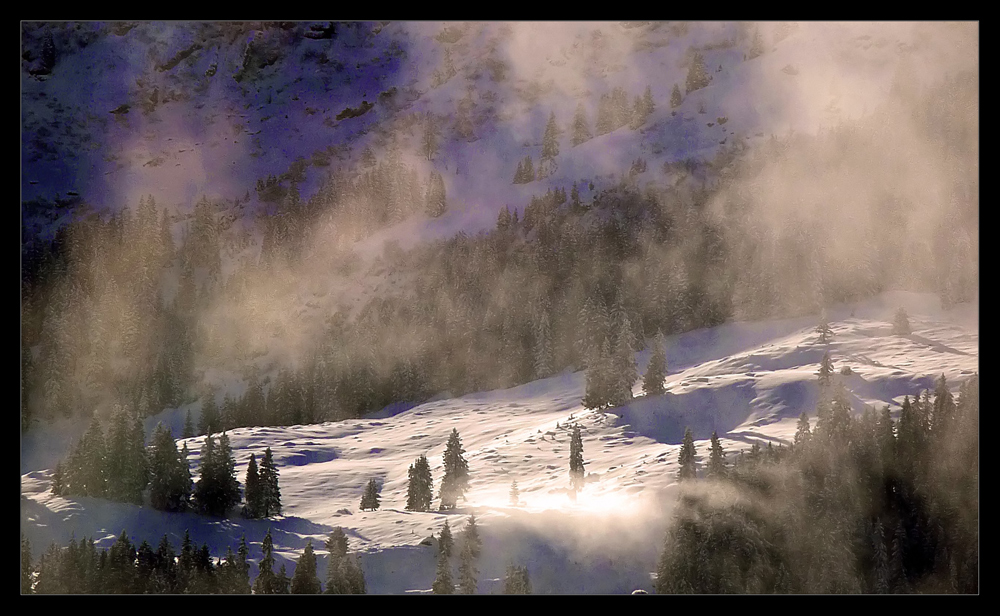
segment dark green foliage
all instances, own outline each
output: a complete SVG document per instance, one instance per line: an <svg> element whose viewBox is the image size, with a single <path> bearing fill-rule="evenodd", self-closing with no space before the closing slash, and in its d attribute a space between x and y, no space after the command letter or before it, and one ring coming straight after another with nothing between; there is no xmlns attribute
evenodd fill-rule
<svg viewBox="0 0 1000 616"><path fill-rule="evenodd" d="M552 112L546 126L543 137L542 150L541 157L543 160L548 159L554 159L559 153L559 145L558 140L560 131L556 123L554 111Z"/></svg>
<svg viewBox="0 0 1000 616"><path fill-rule="evenodd" d="M259 471L259 476L261 491L260 503L261 505L260 515L265 518L275 515L281 515L281 509L280 490L278 481L279 473L274 463L273 456L270 447L266 448L264 458L261 463Z"/></svg>
<svg viewBox="0 0 1000 616"><path fill-rule="evenodd" d="M514 184L521 184L533 182L537 178L531 156L529 155L519 162L513 181Z"/></svg>
<svg viewBox="0 0 1000 616"><path fill-rule="evenodd" d="M204 399L202 403L202 408L199 425L199 433L203 435L213 434L221 431L223 427L218 407L215 400L215 396L214 392L210 392Z"/></svg>
<svg viewBox="0 0 1000 616"><path fill-rule="evenodd" d="M726 473L726 462L725 453L718 438L717 432L713 431L711 438L710 455L707 471L708 477L719 478L725 477Z"/></svg>
<svg viewBox="0 0 1000 616"><path fill-rule="evenodd" d="M150 498L151 505L156 509L174 512L187 510L192 492L191 477L187 460L177 451L176 444L168 428L159 423L152 436L149 456L151 467Z"/></svg>
<svg viewBox="0 0 1000 616"><path fill-rule="evenodd" d="M570 445L570 473L571 483L574 490L578 490L582 488L584 483L584 465L582 435L578 425L573 428Z"/></svg>
<svg viewBox="0 0 1000 616"><path fill-rule="evenodd" d="M908 316L904 308L900 307L896 314L893 323L893 334L905 336L911 333Z"/></svg>
<svg viewBox="0 0 1000 616"><path fill-rule="evenodd" d="M510 565L507 568L504 580L503 594L532 594L530 581L527 567L523 567Z"/></svg>
<svg viewBox="0 0 1000 616"><path fill-rule="evenodd" d="M456 507L459 498L463 498L468 488L469 478L468 464L463 455L465 451L462 447L460 438L457 429L453 429L448 441L444 455L444 476L442 480L439 497L441 501L441 509L452 509Z"/></svg>
<svg viewBox="0 0 1000 616"><path fill-rule="evenodd" d="M478 586L478 571L476 567L476 557L469 544L465 542L462 549L459 570L459 589L462 594L475 594Z"/></svg>
<svg viewBox="0 0 1000 616"><path fill-rule="evenodd" d="M748 459L731 469L727 478L735 492L719 492L710 499L693 493L683 494L659 564L657 590L663 593L974 593L978 592L978 418L977 377L964 383L962 393L953 418L935 431L931 396L905 397L895 435L887 406L878 413L869 408L857 419L838 420L842 394L835 393L813 439L806 439L808 418L802 415L794 456L785 456L781 448L756 446ZM947 386L939 379L941 407L948 407Z"/></svg>
<svg viewBox="0 0 1000 616"><path fill-rule="evenodd" d="M273 550L273 542L270 527L262 542L262 552L263 556L258 566L258 575L254 581L252 589L254 594L280 594L280 590L278 587L279 582L273 570L274 563Z"/></svg>
<svg viewBox="0 0 1000 616"><path fill-rule="evenodd" d="M185 439L191 438L195 436L194 431L191 415L190 408L186 413L184 426L183 427L182 438Z"/></svg>
<svg viewBox="0 0 1000 616"><path fill-rule="evenodd" d="M693 437L690 428L686 428L679 454L678 461L679 466L678 477L680 481L695 479L697 475L696 466L696 452Z"/></svg>
<svg viewBox="0 0 1000 616"><path fill-rule="evenodd" d="M798 420L797 429L794 438L794 444L796 448L800 448L806 446L811 439L811 434L810 425L807 413L803 412Z"/></svg>
<svg viewBox="0 0 1000 616"><path fill-rule="evenodd" d="M646 395L661 395L664 391L663 383L667 373L667 369L663 337L659 332L653 344L650 358L646 372L643 378L643 390Z"/></svg>
<svg viewBox="0 0 1000 616"><path fill-rule="evenodd" d="M251 454L248 464L245 480L245 485L244 494L245 504L243 510L243 516L252 519L261 517L263 510L262 497L263 491L254 454Z"/></svg>
<svg viewBox="0 0 1000 616"><path fill-rule="evenodd" d="M833 364L827 351L821 361L818 373L818 381L821 392L820 397L825 397L830 386L831 386L834 372Z"/></svg>
<svg viewBox="0 0 1000 616"><path fill-rule="evenodd" d="M22 595L33 593L33 585L32 572L33 574L30 541L25 538L22 533L20 545L20 591Z"/></svg>
<svg viewBox="0 0 1000 616"><path fill-rule="evenodd" d="M321 585L316 573L316 557L310 539L307 543L303 553L300 557L296 565L295 571L292 577L290 587L291 594L321 594Z"/></svg>
<svg viewBox="0 0 1000 616"><path fill-rule="evenodd" d="M373 477L367 484L359 507L362 511L367 510L375 511L379 508L380 504L379 494L380 488L376 480Z"/></svg>
<svg viewBox="0 0 1000 616"><path fill-rule="evenodd" d="M448 558L443 553L439 553L435 579L432 585L432 590L433 594L454 594L454 584L452 578L451 569Z"/></svg>
<svg viewBox="0 0 1000 616"><path fill-rule="evenodd" d="M433 496L433 481L428 461L425 455L421 455L408 469L408 481L406 511L426 511L430 509Z"/></svg>
<svg viewBox="0 0 1000 616"><path fill-rule="evenodd" d="M445 559L449 558L452 554L454 543L448 520L446 519L440 535L438 543L439 552Z"/></svg>
<svg viewBox="0 0 1000 616"><path fill-rule="evenodd" d="M326 594L366 594L366 585L363 573L356 559L348 557L348 540L341 527L336 527L324 545L330 554L327 569Z"/></svg>
<svg viewBox="0 0 1000 616"><path fill-rule="evenodd" d="M686 95L692 92L705 87L709 84L710 80L706 70L703 57L700 53L695 52L690 63L686 80Z"/></svg>
<svg viewBox="0 0 1000 616"><path fill-rule="evenodd" d="M573 125L572 144L574 147L583 143L591 139L592 137L588 124L585 110L582 103L579 103L574 115Z"/></svg>
<svg viewBox="0 0 1000 616"><path fill-rule="evenodd" d="M676 108L680 106L683 100L678 84L674 84L671 95L670 103L672 108Z"/></svg>
<svg viewBox="0 0 1000 616"><path fill-rule="evenodd" d="M208 515L223 517L240 502L239 484L236 478L235 463L227 435L223 432L217 447L211 434L207 436L201 454L200 476L194 491L194 501L198 511Z"/></svg>

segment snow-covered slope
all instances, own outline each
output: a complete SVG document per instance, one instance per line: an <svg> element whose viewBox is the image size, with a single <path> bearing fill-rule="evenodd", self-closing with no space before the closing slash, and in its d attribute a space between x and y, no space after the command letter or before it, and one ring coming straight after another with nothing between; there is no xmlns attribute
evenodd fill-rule
<svg viewBox="0 0 1000 616"><path fill-rule="evenodd" d="M319 547L319 576L324 579L326 564L321 543L335 526L344 526L353 550L359 550L370 593L424 592L432 586L436 550L420 543L448 520L454 532L475 512L484 540L479 592L498 592L504 569L510 563L527 564L535 593L626 593L636 588L649 589L676 485L677 454L685 426L691 426L701 460L707 455L707 440L714 429L730 454L755 442L789 444L799 413L814 411L818 362L829 351L839 378L842 378L857 412L868 404L896 408L903 396L932 386L932 380L943 373L955 389L970 374L978 372L978 307L967 304L943 311L936 297L908 293L888 293L859 305L837 306L828 310L834 340L825 345L818 342L815 316L757 323L732 323L667 338L667 392L662 397L642 398L639 384L634 389L639 398L609 413L583 410L584 373L567 373L508 389L387 409L371 418L307 426L245 428L230 432L238 469L270 446L281 474L283 515L269 521L199 517L193 514L165 514L146 508L49 494L52 466L43 453L54 450L46 439L51 431L22 442L22 531L40 550L50 542L93 534L98 547L108 547L124 527L135 540L154 543L166 533L177 546L186 528L193 540L210 545L213 555L221 556L244 532L251 546L251 559L260 561L260 543L268 527L272 528L278 560L291 568L308 540ZM452 429L459 430L473 479L465 502L454 512L415 513L404 511L407 469L418 455L427 454L438 487L442 475L442 455ZM574 423L583 433L586 485L575 500L569 498L569 436ZM374 477L381 485L382 509L363 513L357 508L365 484ZM891 317L899 306L907 308L913 333L908 336L891 336ZM179 434L186 408L166 411L152 421L163 421ZM192 468L196 468L202 437L187 440ZM512 480L518 481L522 502L514 508L507 497ZM641 372L649 353L637 354ZM839 376L841 367L851 367L853 376Z"/></svg>

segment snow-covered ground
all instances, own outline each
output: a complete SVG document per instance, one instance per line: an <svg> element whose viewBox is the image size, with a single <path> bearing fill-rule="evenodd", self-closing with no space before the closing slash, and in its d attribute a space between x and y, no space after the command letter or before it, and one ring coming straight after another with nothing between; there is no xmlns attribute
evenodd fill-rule
<svg viewBox="0 0 1000 616"><path fill-rule="evenodd" d="M271 520L216 519L84 498L54 497L49 491L57 439L71 443L84 427L44 429L21 441L22 532L30 539L36 555L53 539L64 545L71 537L93 536L99 549L109 546L125 528L136 542L156 543L166 533L177 547L186 528L197 545L206 542L217 558L244 533L251 545L251 559L260 560L260 543L269 526L272 530L278 561L288 563L288 571L310 538L318 553L320 579L325 579L325 550L321 547L330 530L341 525L349 537L352 551L359 550L370 593L429 592L435 573L436 549L420 542L440 530L446 518L456 534L474 512L485 543L479 569L479 592L498 592L507 564L527 564L535 593L624 593L639 588L649 591L676 489L677 454L685 426L692 427L700 460L707 456L709 434L718 429L724 448L731 453L757 442L790 443L801 411L814 412L819 359L829 351L839 378L842 378L858 413L865 405L898 405L904 395L929 387L942 372L955 391L965 378L978 371L978 306L970 303L943 311L934 295L887 293L861 304L836 306L827 310L834 337L829 344L818 343L817 316L749 323L733 323L668 337L666 394L607 412L583 410L584 373L569 373L503 390L388 409L364 419L305 426L244 428L229 433L241 479L251 452L259 455L269 446L280 471L283 515ZM469 494L456 511L417 513L404 511L408 467L420 454L427 454L437 487L441 484L443 451L451 429L459 430L471 473ZM574 501L570 496L568 470L570 427L580 424L586 461L586 485ZM382 509L368 513L358 509L362 491L371 477L381 484ZM187 408L171 409L147 422L148 429L158 420L179 434ZM913 333L908 336L891 335L891 322L897 307L907 308ZM203 438L188 439L190 463L195 470ZM512 479L517 481L521 502L516 507L507 498ZM642 372L649 352L636 354ZM839 376L842 367L849 366L855 374Z"/></svg>

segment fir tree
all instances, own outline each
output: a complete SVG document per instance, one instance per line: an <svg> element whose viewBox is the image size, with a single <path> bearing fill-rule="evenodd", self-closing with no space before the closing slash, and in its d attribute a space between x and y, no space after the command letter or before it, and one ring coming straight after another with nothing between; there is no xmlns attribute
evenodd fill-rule
<svg viewBox="0 0 1000 616"><path fill-rule="evenodd" d="M584 466L582 436L578 425L573 428L570 446L570 472L571 484L574 490L578 490L583 487L584 481Z"/></svg>
<svg viewBox="0 0 1000 616"><path fill-rule="evenodd" d="M676 108L680 106L683 101L681 92L678 85L674 84L671 95L670 102L671 108Z"/></svg>
<svg viewBox="0 0 1000 616"><path fill-rule="evenodd" d="M182 438L185 439L191 438L195 436L192 421L190 409L186 413L185 421L183 429Z"/></svg>
<svg viewBox="0 0 1000 616"><path fill-rule="evenodd" d="M535 362L534 366L536 378L545 378L552 375L553 367L552 347L551 338L551 333L548 314L548 310L542 310L540 318L536 327L534 352Z"/></svg>
<svg viewBox="0 0 1000 616"><path fill-rule="evenodd" d="M693 436L690 429L686 427L682 445L679 452L679 469L678 476L679 480L688 480L696 478L696 463L695 458L696 454Z"/></svg>
<svg viewBox="0 0 1000 616"><path fill-rule="evenodd" d="M432 160L438 148L437 137L437 131L433 117L429 115L425 122L422 149L428 161Z"/></svg>
<svg viewBox="0 0 1000 616"><path fill-rule="evenodd" d="M151 473L150 490L150 502L153 508L164 511L175 512L183 511L188 508L192 492L191 477L186 455L182 457L168 428L159 423L152 434L149 457Z"/></svg>
<svg viewBox="0 0 1000 616"><path fill-rule="evenodd" d="M572 144L574 147L591 139L592 137L588 124L585 111L582 102L578 104L574 117L573 126Z"/></svg>
<svg viewBox="0 0 1000 616"><path fill-rule="evenodd" d="M450 558L454 545L453 539L448 520L446 519L440 535L438 544L439 552L445 559Z"/></svg>
<svg viewBox="0 0 1000 616"><path fill-rule="evenodd" d="M798 421L797 428L794 438L794 444L796 448L800 448L810 441L811 437L809 418L806 412L802 412Z"/></svg>
<svg viewBox="0 0 1000 616"><path fill-rule="evenodd" d="M707 471L710 477L719 478L725 477L726 473L726 464L725 453L720 442L716 431L713 431L711 438L710 455Z"/></svg>
<svg viewBox="0 0 1000 616"><path fill-rule="evenodd" d="M541 158L544 160L550 160L555 158L559 153L558 137L560 132L556 123L554 112L551 112L544 132Z"/></svg>
<svg viewBox="0 0 1000 616"><path fill-rule="evenodd" d="M710 81L705 67L703 58L701 54L696 52L691 61L688 72L686 82L686 93L688 94L699 89L706 87Z"/></svg>
<svg viewBox="0 0 1000 616"><path fill-rule="evenodd" d="M667 372L666 360L662 333L659 332L654 342L649 362L643 380L643 390L646 395L660 395L664 393L663 383Z"/></svg>
<svg viewBox="0 0 1000 616"><path fill-rule="evenodd" d="M251 454L248 464L245 480L245 492L244 497L246 502L243 511L243 516L252 519L260 517L263 509L261 502L262 493L258 470L254 454Z"/></svg>
<svg viewBox="0 0 1000 616"><path fill-rule="evenodd" d="M297 562L290 586L291 594L321 594L321 585L316 572L316 557L310 539L305 547L303 553Z"/></svg>
<svg viewBox="0 0 1000 616"><path fill-rule="evenodd" d="M827 321L825 311L821 314L820 323L815 330L820 334L819 343L825 344L829 342L833 335L833 333Z"/></svg>
<svg viewBox="0 0 1000 616"><path fill-rule="evenodd" d="M462 594L475 594L477 589L477 584L478 572L476 568L476 558L469 544L465 543L462 548L459 572L459 589Z"/></svg>
<svg viewBox="0 0 1000 616"><path fill-rule="evenodd" d="M463 530L462 535L463 549L469 549L473 558L478 559L481 553L482 543L478 530L474 514L468 519L466 526Z"/></svg>
<svg viewBox="0 0 1000 616"><path fill-rule="evenodd" d="M264 458L261 463L259 471L259 476L261 491L261 516L266 518L275 515L281 515L281 507L280 492L278 480L279 473L274 463L272 453L270 447L266 448Z"/></svg>
<svg viewBox="0 0 1000 616"><path fill-rule="evenodd" d="M277 594L276 589L276 577L273 571L274 562L273 551L273 541L271 535L271 529L269 528L262 542L262 552L263 556L259 564L258 573L252 588L254 594Z"/></svg>
<svg viewBox="0 0 1000 616"><path fill-rule="evenodd" d="M443 553L439 553L436 575L435 579L432 585L433 594L453 594L454 590L454 584L452 580L450 564L447 557Z"/></svg>
<svg viewBox="0 0 1000 616"><path fill-rule="evenodd" d="M908 316L904 308L900 307L894 318L892 334L896 335L905 336L910 334L911 332Z"/></svg>
<svg viewBox="0 0 1000 616"><path fill-rule="evenodd" d="M290 594L290 581L286 571L286 565L282 564L277 575L275 578L275 585L274 583L275 594Z"/></svg>
<svg viewBox="0 0 1000 616"><path fill-rule="evenodd" d="M366 586L363 573L357 561L348 557L348 540L342 529L338 527L332 531L325 545L330 554L328 564L327 573L326 594L366 594Z"/></svg>
<svg viewBox="0 0 1000 616"><path fill-rule="evenodd" d="M430 175L426 196L426 211L428 215L435 218L441 216L447 209L447 204L445 188L442 174L432 171Z"/></svg>
<svg viewBox="0 0 1000 616"><path fill-rule="evenodd" d="M503 594L532 594L530 581L528 573L527 567L520 567L511 565L507 567L504 581Z"/></svg>
<svg viewBox="0 0 1000 616"><path fill-rule="evenodd" d="M433 484L431 472L428 461L425 455L421 455L409 468L408 474L407 503L405 508L409 511L426 511L430 509L433 496Z"/></svg>
<svg viewBox="0 0 1000 616"><path fill-rule="evenodd" d="M516 479L513 479L511 485L509 495L510 504L513 506L518 506L519 502L519 492L517 484Z"/></svg>
<svg viewBox="0 0 1000 616"><path fill-rule="evenodd" d="M831 384L832 383L834 368L828 352L826 352L822 358L818 375L818 381L821 391L826 391Z"/></svg>
<svg viewBox="0 0 1000 616"><path fill-rule="evenodd" d="M465 493L468 488L469 474L468 464L463 456L464 450L461 445L461 441L457 429L453 429L448 441L444 457L444 471L439 498L441 499L441 509L454 509L459 498L464 498Z"/></svg>
<svg viewBox="0 0 1000 616"><path fill-rule="evenodd" d="M216 404L214 391L207 394L202 402L202 409L199 424L199 430L200 434L207 435L216 433L222 430L220 414Z"/></svg>
<svg viewBox="0 0 1000 616"><path fill-rule="evenodd" d="M20 591L22 595L33 593L32 563L30 542L22 533L20 547Z"/></svg>
<svg viewBox="0 0 1000 616"><path fill-rule="evenodd" d="M380 505L379 494L379 486L374 478L369 480L361 500L360 507L361 511L370 510L374 511L378 509Z"/></svg>

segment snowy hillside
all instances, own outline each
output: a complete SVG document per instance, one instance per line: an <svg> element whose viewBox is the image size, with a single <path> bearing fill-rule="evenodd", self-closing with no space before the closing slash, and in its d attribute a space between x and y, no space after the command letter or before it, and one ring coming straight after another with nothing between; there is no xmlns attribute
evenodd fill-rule
<svg viewBox="0 0 1000 616"><path fill-rule="evenodd" d="M828 351L857 413L867 405L897 409L904 395L915 395L943 372L954 389L978 369L978 310L973 304L942 311L936 297L891 292L857 305L834 306L827 312L834 336L828 344L819 343L815 317L730 324L668 337L666 394L646 399L637 385L633 403L608 413L584 410L580 401L584 392L584 373L566 373L517 387L428 402L411 408L390 408L370 418L305 426L242 428L229 432L241 479L250 455L272 448L279 469L284 514L272 520L215 519L83 498L61 498L49 493L52 464L46 432L22 442L21 481L22 530L35 547L93 534L98 548L108 547L124 527L136 542L156 543L165 532L176 546L187 528L196 544L207 542L216 557L246 534L255 563L260 560L260 541L271 526L278 560L289 564L289 573L308 539L319 548L319 579L325 579L324 539L335 526L344 527L353 550L359 550L370 593L427 592L434 577L435 550L420 542L439 531L446 518L456 532L474 512L485 537L478 592L497 592L507 564L527 564L535 593L619 593L652 588L651 578L669 517L676 480L678 450L685 426L693 429L702 466L711 432L716 429L729 456L756 443L790 444L800 412L815 412L817 363ZM466 501L447 514L405 512L407 466L426 453L438 488L445 442L453 428L460 432L472 480ZM582 428L587 483L574 502L570 497L568 465L569 432L574 424ZM360 512L358 505L365 484L373 477L381 484L382 509ZM909 312L912 335L891 335L891 318L900 305ZM169 410L147 422L163 421L179 434L184 408ZM196 469L203 438L188 439L192 469ZM515 508L507 496L512 480L517 480L522 500ZM637 358L641 372L648 358L641 352Z"/></svg>

